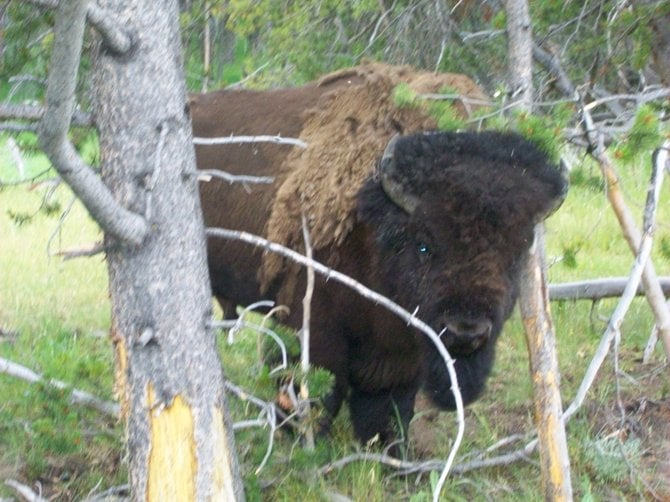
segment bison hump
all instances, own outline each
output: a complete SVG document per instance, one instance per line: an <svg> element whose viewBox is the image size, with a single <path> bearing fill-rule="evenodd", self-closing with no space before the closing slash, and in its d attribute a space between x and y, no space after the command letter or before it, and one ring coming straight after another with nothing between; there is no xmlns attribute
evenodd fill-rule
<svg viewBox="0 0 670 502"><path fill-rule="evenodd" d="M393 91L398 84L405 83L420 93L437 92L446 86L457 89L462 95L472 98L485 99L484 95L472 80L463 75L430 73L415 70L407 66L394 66L373 62L339 71L322 78L317 85L325 89L316 106L307 111L300 139L308 145L305 149L293 149L284 162L282 181L273 204L267 230L268 239L295 249L304 249L302 234L301 215L306 215L314 251L340 246L355 224L357 195L365 180L372 175L376 161L393 135L435 129L435 121L420 108L398 107L394 104ZM265 289L279 273L287 271L283 258L267 253L259 276ZM284 291L279 301L290 300L293 291ZM295 285L295 279L283 283ZM462 108L461 113L465 115L468 111Z"/></svg>

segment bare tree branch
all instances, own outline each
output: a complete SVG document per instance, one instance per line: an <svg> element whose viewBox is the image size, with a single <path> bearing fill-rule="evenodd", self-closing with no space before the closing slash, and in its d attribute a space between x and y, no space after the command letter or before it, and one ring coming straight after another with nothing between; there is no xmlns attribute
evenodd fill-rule
<svg viewBox="0 0 670 502"><path fill-rule="evenodd" d="M595 127L590 112L582 106L582 113L586 137L590 145L591 155L598 161L603 177L607 184L607 196L611 206L619 222L626 240L632 252L637 255L641 246L642 238L632 215L623 197L620 187L619 177L605 150L602 136ZM643 265L642 279L646 297L654 314L659 334L663 342L666 356L670 356L670 308L666 305L664 296L652 261L648 260ZM662 152L667 152L667 143L655 157L668 160ZM665 166L661 165L661 171Z"/></svg>
<svg viewBox="0 0 670 502"><path fill-rule="evenodd" d="M34 105L27 105L23 104L19 105L4 103L0 103L0 120L19 120L38 121L42 119L46 111L45 107ZM71 125L85 127L89 127L93 125L92 114L75 109L72 115Z"/></svg>
<svg viewBox="0 0 670 502"><path fill-rule="evenodd" d="M48 500L44 498L39 494L34 492L31 488L17 481L12 479L5 480L5 485L12 488L24 499L29 502L48 502Z"/></svg>
<svg viewBox="0 0 670 502"><path fill-rule="evenodd" d="M307 385L307 374L310 368L310 359L309 355L310 347L310 334L311 306L314 289L315 276L313 267L308 264L307 269L306 289L303 299L303 322L302 329L300 333L301 355L301 367L302 377L300 383L300 399L298 402L297 410L301 428L301 434L304 439L304 446L309 451L314 451L314 434L313 429L309 421L310 414L309 389ZM305 256L310 262L313 258L313 253L307 220L304 213L301 214L303 237L305 248Z"/></svg>
<svg viewBox="0 0 670 502"><path fill-rule="evenodd" d="M100 7L93 1L89 1L86 10L87 19L96 29L102 36L107 47L115 52L120 54L125 53L132 47L132 38L125 28L120 25L114 18L110 12ZM26 2L48 8L57 9L60 4L59 0L23 0Z"/></svg>
<svg viewBox="0 0 670 502"><path fill-rule="evenodd" d="M549 53L536 44L533 43L532 52L534 59L547 69L556 79L556 84L559 90L564 94L569 96L574 95L575 90L574 86L560 64L556 55Z"/></svg>
<svg viewBox="0 0 670 502"><path fill-rule="evenodd" d="M663 166L668 157L668 150L660 149L655 153L652 171L652 177L647 197L644 215L644 232L642 236L639 249L624 293L611 317L607 328L601 339L599 346L587 370L584 378L573 401L564 413L564 421L568 420L581 406L608 352L613 339L618 333L624 317L635 295L651 251L653 233L655 226L655 219L662 178Z"/></svg>
<svg viewBox="0 0 670 502"><path fill-rule="evenodd" d="M43 383L58 389L70 390L70 398L73 403L83 405L96 410L106 415L118 418L120 413L118 404L104 401L84 391L76 389L70 389L69 385L61 381L53 379L48 381L42 376L26 367L13 362L4 358L0 358L0 372L32 383Z"/></svg>
<svg viewBox="0 0 670 502"><path fill-rule="evenodd" d="M573 300L587 299L592 300L598 300L606 298L620 297L623 293L628 282L628 278L624 277L614 277L564 283L552 284L549 285L549 296L552 301ZM670 295L670 277L659 277L660 285L665 295ZM640 284L636 292L638 296L645 294L644 285Z"/></svg>
<svg viewBox="0 0 670 502"><path fill-rule="evenodd" d="M298 138L284 138L278 135L274 136L270 135L248 136L243 135L237 136L232 135L228 137L211 138L197 137L192 138L195 145L217 145L228 144L251 143L260 143L265 142L295 146L302 148L307 148L308 144Z"/></svg>
<svg viewBox="0 0 670 502"><path fill-rule="evenodd" d="M134 245L140 244L149 231L147 223L142 217L127 210L118 205L108 189L100 179L81 159L67 137L67 133L75 100L76 79L80 57L85 24L86 0L74 0L59 7L56 19L54 48L52 54L46 96L47 110L43 117L40 127L40 144L59 173L82 201L92 216L105 231L124 242Z"/></svg>
<svg viewBox="0 0 670 502"><path fill-rule="evenodd" d="M274 177L261 176L263 177L256 176L238 175L234 175L224 171L213 169L200 169L198 172L198 181L209 182L213 178L217 178L225 180L232 184L235 183L242 183L243 185L250 184L272 184L274 181Z"/></svg>

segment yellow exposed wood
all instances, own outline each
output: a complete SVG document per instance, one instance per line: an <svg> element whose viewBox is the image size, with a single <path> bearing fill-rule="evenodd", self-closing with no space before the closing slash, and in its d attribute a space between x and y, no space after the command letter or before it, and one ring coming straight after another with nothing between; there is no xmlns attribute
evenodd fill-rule
<svg viewBox="0 0 670 502"><path fill-rule="evenodd" d="M195 451L194 422L191 409L187 402L178 395L173 400L169 406L163 408L156 397L153 386L149 383L148 390L149 416L151 439L151 447L149 457L147 496L148 501L164 501L169 500L190 501L195 500L195 481L197 473L197 465Z"/></svg>
<svg viewBox="0 0 670 502"><path fill-rule="evenodd" d="M236 500L234 489L234 482L231 462L229 456L231 452L227 452L227 446L229 443L226 437L223 414L220 409L215 407L212 414L212 425L211 436L214 447L214 466L212 500L221 501L232 501Z"/></svg>
<svg viewBox="0 0 670 502"><path fill-rule="evenodd" d="M522 289L519 301L522 318L525 330L534 390L535 414L538 437L543 486L546 500L554 502L572 501L570 468L564 426L562 419L562 406L559 388L560 380L555 350L555 337L542 261L542 245L541 232L536 232L538 246L529 257L529 261L522 275Z"/></svg>
<svg viewBox="0 0 670 502"><path fill-rule="evenodd" d="M113 342L115 355L115 369L114 392L116 398L120 405L120 416L125 421L129 418L129 390L127 378L128 372L128 355L124 337L123 339L118 333L113 325L111 332L111 337Z"/></svg>

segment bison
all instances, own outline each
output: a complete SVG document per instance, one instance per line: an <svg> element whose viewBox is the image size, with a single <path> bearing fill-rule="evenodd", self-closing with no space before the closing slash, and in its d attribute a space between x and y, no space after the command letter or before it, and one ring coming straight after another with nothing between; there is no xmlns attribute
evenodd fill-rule
<svg viewBox="0 0 670 502"><path fill-rule="evenodd" d="M496 132L411 132L394 120L380 126L392 139L376 153L377 163L365 167L365 179L355 183L348 174L338 174L337 180L352 193L351 222L341 236L315 249L315 257L397 302L433 327L453 357L464 402L469 404L481 394L493 363L496 343L518 297L519 275L534 238L534 227L560 204L567 186L562 174L537 147L516 134ZM347 399L355 435L364 442L379 434L383 441L396 437L395 425L406 428L412 416L417 392L422 388L441 409L455 408L450 379L441 357L429 341L399 318L337 283L318 277L312 302L310 360L315 365L330 370L335 376L334 388L323 404L329 417L334 417ZM215 180L200 185L205 224L266 235L282 182L293 172L289 157L304 155L298 147L259 142L251 145L200 146L195 149L199 168L224 170L228 173L277 177L273 185L241 186ZM190 103L195 137L272 134L299 138L305 127L329 92L333 93L333 85L310 84L305 87L267 91L233 90L194 96ZM263 281L264 256L261 251L243 243L209 239L208 258L213 293L228 314L239 304L283 297L291 311L284 322L298 329L301 325L305 273L287 266ZM355 119L341 125L352 138L352 143L335 142L327 148L349 150L349 157L355 156L354 137L362 130L361 120ZM309 194L293 194L298 208ZM317 164L315 173L337 167ZM312 231L317 232L320 223L312 218ZM296 216L279 214L280 219Z"/></svg>

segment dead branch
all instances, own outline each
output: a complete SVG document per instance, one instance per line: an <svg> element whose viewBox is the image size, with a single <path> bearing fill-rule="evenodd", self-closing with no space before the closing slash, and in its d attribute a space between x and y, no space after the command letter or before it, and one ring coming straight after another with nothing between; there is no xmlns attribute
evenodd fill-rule
<svg viewBox="0 0 670 502"><path fill-rule="evenodd" d="M64 261L67 261L73 259L85 257L91 257L103 253L105 253L107 249L102 242L96 242L85 246L74 248L68 249L57 252L53 255L62 257Z"/></svg>
<svg viewBox="0 0 670 502"><path fill-rule="evenodd" d="M47 110L43 117L40 127L40 144L59 173L82 201L92 216L106 232L126 243L139 245L150 230L144 218L129 211L117 204L109 190L95 173L80 158L67 136L75 101L75 90L82 45L87 1L78 0L70 2L65 2L59 7L56 19L54 46L51 59L46 95Z"/></svg>
<svg viewBox="0 0 670 502"><path fill-rule="evenodd" d="M40 121L43 117L46 111L46 107L36 105L0 103L0 120L15 120ZM76 109L72 112L71 125L79 127L91 127L93 124L92 114Z"/></svg>
<svg viewBox="0 0 670 502"><path fill-rule="evenodd" d="M48 502L48 500L44 498L39 494L34 492L31 488L13 479L9 479L4 482L8 487L12 488L24 499L29 502Z"/></svg>
<svg viewBox="0 0 670 502"><path fill-rule="evenodd" d="M233 344L232 334L233 332L242 328L247 328L268 336L276 342L280 349L282 357L282 363L278 366L272 369L269 373L271 375L288 367L288 360L286 346L279 336L273 331L261 325L244 321L243 316L241 316L236 320L212 321L209 323L211 328L229 329L229 338L228 343Z"/></svg>
<svg viewBox="0 0 670 502"><path fill-rule="evenodd" d="M619 185L619 177L604 148L602 136L595 128L590 112L582 106L586 137L591 147L591 155L598 161L603 177L607 184L607 196L611 206L619 222L626 240L632 252L637 255L641 246L642 238L632 215L625 201ZM663 342L666 356L670 357L670 311L665 302L665 298L653 265L652 261L648 260L644 265L642 273L642 281L647 299L654 314L659 336ZM655 165L653 170L662 172L667 160L667 148L670 143L666 142L663 147L655 156L655 161L663 161L659 170Z"/></svg>
<svg viewBox="0 0 670 502"><path fill-rule="evenodd" d="M270 428L268 444L265 455L261 462L255 471L256 476L261 471L267 462L272 452L275 432L278 427L276 413L276 408L273 403L269 403L248 393L228 380L224 380L224 386L228 392L231 392L243 401L248 401L260 408L259 418L254 425L261 425L268 424ZM242 424L246 426L248 424Z"/></svg>
<svg viewBox="0 0 670 502"><path fill-rule="evenodd" d="M313 266L307 265L307 271L306 288L303 300L303 317L302 328L300 333L301 355L301 368L302 376L300 384L300 399L298 402L297 412L300 420L301 435L304 439L304 447L309 451L314 451L314 432L309 420L311 412L311 408L309 400L309 389L307 385L307 374L310 368L310 361L309 357L310 345L310 328L311 306L314 288L315 276ZM313 251L310 238L307 220L304 213L301 213L303 237L305 248L305 255L309 262L313 259Z"/></svg>
<svg viewBox="0 0 670 502"><path fill-rule="evenodd" d="M272 184L274 181L274 177L262 176L234 175L224 171L213 169L202 169L198 171L198 181L207 182L211 181L212 178L217 178L225 180L231 184L235 183L250 184Z"/></svg>
<svg viewBox="0 0 670 502"><path fill-rule="evenodd" d="M278 135L274 136L270 135L248 136L232 136L226 137L211 138L195 137L193 139L193 145L215 145L230 144L253 143L258 143L267 142L277 144L295 146L302 148L307 148L308 144L300 139L294 138L285 138Z"/></svg>
<svg viewBox="0 0 670 502"><path fill-rule="evenodd" d="M599 346L589 366L577 392L576 397L564 413L564 421L568 420L581 406L609 350L613 339L618 335L622 321L631 304L636 292L650 254L652 245L652 238L655 226L655 219L662 178L663 166L667 159L668 153L667 149L660 149L655 152L651 180L644 213L644 229L638 253L623 295L611 317L607 328L601 339Z"/></svg>
<svg viewBox="0 0 670 502"><path fill-rule="evenodd" d="M572 282L555 284L549 285L549 292L550 300L554 301L577 300L587 299L595 301L607 298L611 298L620 297L623 293L629 278L623 277L614 277L612 278L606 278ZM665 295L670 295L670 277L659 277L659 282L662 290ZM640 284L635 294L640 296L645 294L644 285Z"/></svg>
<svg viewBox="0 0 670 502"><path fill-rule="evenodd" d="M455 400L457 421L458 427L456 437L442 472L441 479L449 473L456 454L462 442L465 425L463 402L454 366L454 362L435 331L428 325L393 301L368 288L359 282L316 261L308 259L304 256L286 247L250 233L219 228L206 228L206 234L210 237L216 237L245 242L272 252L277 253L303 266L312 266L316 272L324 276L329 280L334 280L354 290L362 296L382 306L397 315L406 322L426 335L434 345L445 362L452 386L452 390ZM439 497L439 489L442 487L438 485L434 492L434 497Z"/></svg>
<svg viewBox="0 0 670 502"><path fill-rule="evenodd" d="M69 385L61 381L53 379L47 380L42 376L26 367L8 360L4 358L0 358L0 372L32 383L42 383L60 390L69 390L71 402L75 404L86 406L111 417L118 418L120 414L120 410L118 404L102 400L85 391L71 388Z"/></svg>
<svg viewBox="0 0 670 502"><path fill-rule="evenodd" d="M86 15L89 22L99 32L108 48L119 54L125 53L132 47L132 38L127 30L121 26L109 11L98 6L96 2L90 1L86 7ZM26 1L44 7L56 9L60 6L59 0L25 0Z"/></svg>
<svg viewBox="0 0 670 502"><path fill-rule="evenodd" d="M417 472L434 471L443 470L445 462L440 460L432 460L421 462L414 462L402 460L388 455L369 452L360 452L344 457L321 467L317 470L318 474L325 475L342 468L354 462L373 462L382 464L399 470L403 470L408 473Z"/></svg>

